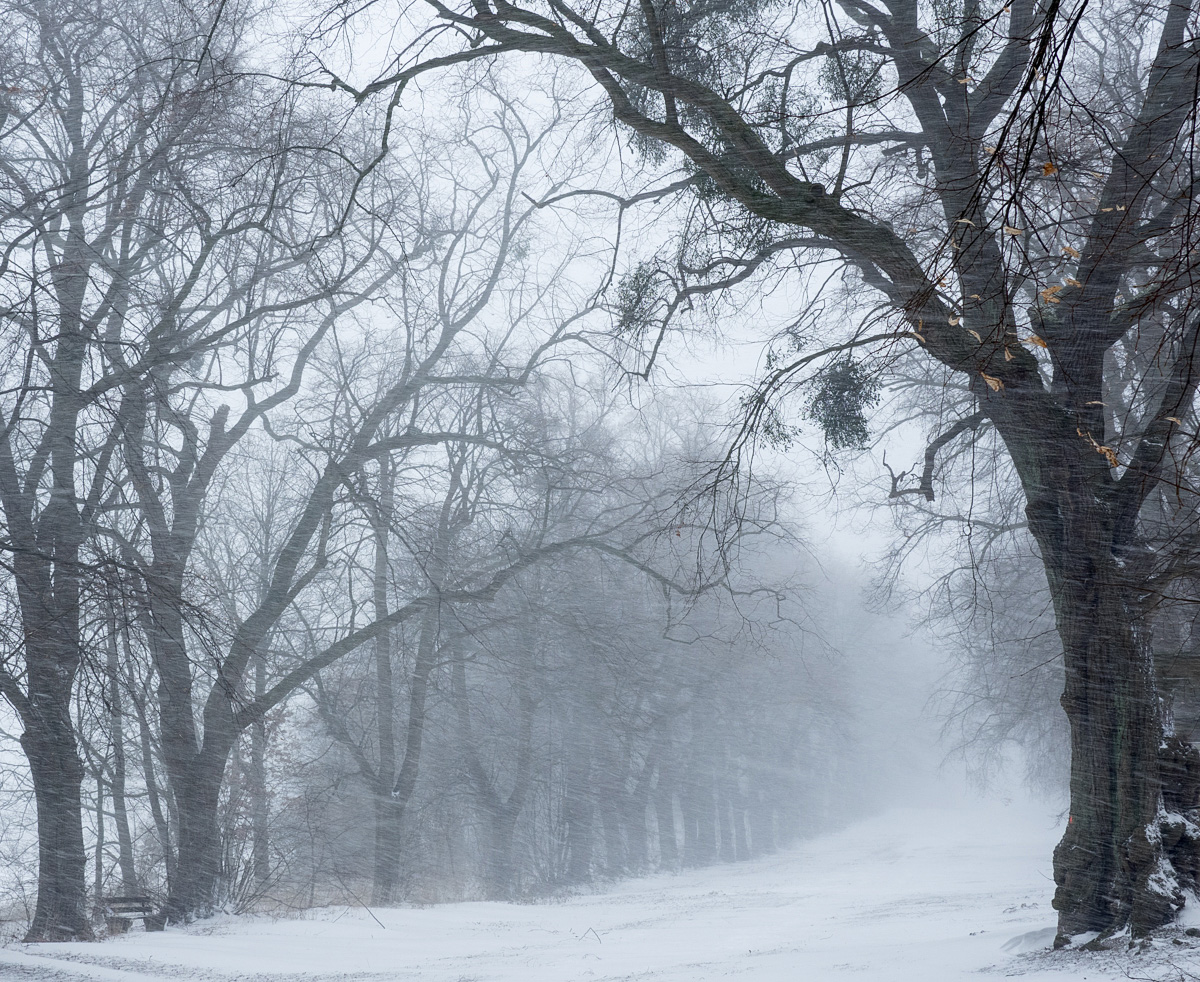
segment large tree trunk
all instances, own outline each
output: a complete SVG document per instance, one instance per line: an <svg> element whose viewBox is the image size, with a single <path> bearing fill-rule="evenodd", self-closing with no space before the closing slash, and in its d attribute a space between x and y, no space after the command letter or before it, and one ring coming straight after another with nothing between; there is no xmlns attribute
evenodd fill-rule
<svg viewBox="0 0 1200 982"><path fill-rule="evenodd" d="M198 730L193 697L192 668L186 645L182 612L184 562L163 547L163 555L143 580L148 602L139 613L158 675L158 696L161 746L175 812L176 854L174 876L169 875L168 898L162 913L167 922L181 923L213 913L217 906L222 871L219 802L225 769L238 737L231 694L216 687L205 702L203 736Z"/></svg>
<svg viewBox="0 0 1200 982"><path fill-rule="evenodd" d="M1164 858L1159 827L1163 813L1158 758L1163 735L1147 631L1121 587L1099 570L1092 577L1069 579L1063 586L1059 619L1064 646L1066 683L1061 701L1071 726L1071 801L1068 828L1054 855L1055 907L1059 912L1059 933L1066 936L1087 931L1107 931L1129 923L1136 936L1169 922L1184 902L1173 870Z"/></svg>
<svg viewBox="0 0 1200 982"><path fill-rule="evenodd" d="M389 782L388 786L377 789L375 800L375 835L372 903L379 905L395 903L398 895L404 826L404 806L393 799Z"/></svg>
<svg viewBox="0 0 1200 982"><path fill-rule="evenodd" d="M221 879L221 839L219 823L219 797L228 752L206 748L190 763L171 775L171 783L177 807L177 855L175 875L169 886L169 896L163 912L168 922L182 923L210 914L216 909Z"/></svg>
<svg viewBox="0 0 1200 982"><path fill-rule="evenodd" d="M1066 831L1054 854L1055 908L1059 913L1059 943L1080 932L1095 931L1106 933L1129 927L1137 937L1171 921L1185 901L1173 854L1185 874L1194 866L1192 837L1171 833L1175 821L1165 812L1160 751L1166 745L1154 673L1149 628L1135 586L1145 576L1134 508L1120 508L1102 462L1070 457L1048 441L1033 458L1027 441L1013 457L1039 480L1026 482L1027 516L1042 555L1064 652L1065 688L1061 700L1071 731L1070 815Z"/></svg>
<svg viewBox="0 0 1200 982"><path fill-rule="evenodd" d="M17 582L21 603L26 653L28 696L20 708L24 730L20 741L29 763L36 801L39 844L38 901L26 941L92 940L94 936L86 912L86 860L82 823L82 785L84 770L71 717L72 688L82 659L79 639L80 589L74 562L79 550L69 526L78 521L69 506L57 502L48 507L42 519L48 541L55 542L63 555L63 568L51 572L31 557L17 559Z"/></svg>
<svg viewBox="0 0 1200 982"><path fill-rule="evenodd" d="M8 434L0 442L0 493L9 537L18 550L13 560L25 649L27 694L14 693L24 728L21 742L29 762L38 812L39 854L38 901L26 941L93 940L93 933L87 918L81 787L84 774L71 718L73 685L82 661L79 553L83 532L76 494L77 424L82 401L79 391L83 344L70 325L77 325L82 283L65 266L63 285L70 297L69 314L62 322L51 376L54 395L45 437L51 463L52 484L48 502L35 523L30 512L34 489L20 487Z"/></svg>
<svg viewBox="0 0 1200 982"><path fill-rule="evenodd" d="M29 762L36 800L39 847L38 897L34 915L25 942L80 940L93 940L93 933L86 913L85 852L82 823L81 787L84 774L70 720L61 706L50 703L39 704L31 698L32 710L38 717L36 726L27 725L20 742ZM39 687L34 681L30 688L35 694Z"/></svg>

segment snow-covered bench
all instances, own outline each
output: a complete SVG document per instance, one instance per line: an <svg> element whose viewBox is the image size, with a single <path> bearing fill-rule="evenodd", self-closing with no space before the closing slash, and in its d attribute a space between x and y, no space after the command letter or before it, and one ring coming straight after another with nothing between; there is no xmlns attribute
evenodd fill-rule
<svg viewBox="0 0 1200 982"><path fill-rule="evenodd" d="M106 924L110 934L123 934L132 926L132 917L141 917L147 931L163 930L165 920L158 910L158 904L149 896L114 896L103 898L103 908Z"/></svg>

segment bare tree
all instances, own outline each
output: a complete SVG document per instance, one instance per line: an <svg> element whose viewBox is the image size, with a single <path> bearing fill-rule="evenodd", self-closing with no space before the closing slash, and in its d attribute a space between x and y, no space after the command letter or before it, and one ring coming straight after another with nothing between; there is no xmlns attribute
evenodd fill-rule
<svg viewBox="0 0 1200 982"><path fill-rule="evenodd" d="M356 91L384 91L451 62L517 50L578 65L635 149L663 178L651 191L619 194L620 207L675 199L689 221L670 261L627 283L623 306L655 341L664 315L800 254L841 262L863 301L851 335L838 337L827 315L798 320L789 335L797 344L773 363L746 425L773 423L767 397L815 375L811 411L838 444L863 440L874 372L852 356L872 355L876 366L910 347L960 380L1001 439L1018 477L1054 604L1067 669L1063 703L1072 731L1071 821L1054 858L1061 935L1131 926L1140 935L1170 920L1194 884L1195 827L1165 810L1159 778L1162 728L1140 595L1153 566L1139 515L1155 486L1177 483L1176 463L1193 442L1181 423L1196 393L1195 348L1200 321L1193 309L1195 94L1199 61L1192 4L1130 5L1101 17L1084 6L1022 0L993 13L978 7L850 0L812 10L789 3L467 3L428 5L445 29L442 61L400 55L397 70ZM1139 351L1140 386L1114 410L1113 366L1127 343Z"/></svg>
<svg viewBox="0 0 1200 982"><path fill-rule="evenodd" d="M432 133L414 135L414 156L377 167L370 181L355 185L364 209L342 213L337 238L323 237L312 289L298 292L289 280L250 273L259 284L251 307L232 305L228 314L244 327L196 378L181 370L161 371L152 384L126 393L121 458L129 473L130 500L145 524L138 538L121 542L122 560L139 572L140 625L160 680L158 706L165 761L178 814L178 860L165 913L172 920L210 912L222 888L218 808L225 767L241 735L326 667L412 618L429 619L449 599L485 600L538 555L566 548L565 543L542 543L484 567L476 578L446 592L434 578L363 626L354 613L316 601L350 549L363 498L374 496L357 479L395 457L420 474L432 449L454 440L497 446L498 434L443 428L430 412L442 392L478 391L485 401L519 390L541 360L569 337L588 307L560 315L555 281L572 260L571 252L560 253L546 280L532 275L524 262L539 210L516 194L518 183L552 126L524 130L517 139L491 115L512 116L512 107L495 92L480 91L488 112L468 105L453 126L464 150L449 160ZM272 550L251 547L261 561L251 593L223 603L229 617L219 628L199 630L193 571L207 521L220 516L219 475L238 462L237 450L258 423L293 451L294 510L277 513ZM320 643L273 660L262 680L256 676L269 651L281 651L282 630L307 608ZM242 269L257 270L243 248L215 287L227 290ZM212 393L239 391L241 411L214 404ZM399 790L415 774L417 755L394 777ZM355 318L352 311L369 300L377 312ZM217 575L209 582L220 590L239 586ZM500 315L505 327L491 330L488 319Z"/></svg>
<svg viewBox="0 0 1200 982"><path fill-rule="evenodd" d="M6 418L0 443L0 493L24 631L23 667L9 666L1 678L5 696L19 712L39 802L41 853L39 906L28 935L31 940L92 936L83 907L83 842L79 816L80 757L69 725L71 693L84 652L79 625L87 576L111 554L94 547L97 530L110 504L120 440L138 425L140 395L204 361L236 335L265 278L291 275L310 261L311 251L283 237L251 273L219 289L214 267L227 271L268 238L297 193L285 130L294 117L280 91L264 91L240 73L235 49L246 18L233 10L199 12L175 3L63 3L14 3L6 20L0 170L3 174L1 286L6 333ZM240 190L252 186L263 196L249 201Z"/></svg>

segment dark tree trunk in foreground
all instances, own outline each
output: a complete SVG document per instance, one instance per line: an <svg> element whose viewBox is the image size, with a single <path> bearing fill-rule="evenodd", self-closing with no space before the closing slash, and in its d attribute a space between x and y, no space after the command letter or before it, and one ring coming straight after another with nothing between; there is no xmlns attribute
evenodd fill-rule
<svg viewBox="0 0 1200 982"><path fill-rule="evenodd" d="M1064 590L1080 593L1063 616L1066 686L1061 700L1071 726L1070 820L1065 835L1054 853L1055 907L1060 912L1060 931L1066 935L1105 929L1127 920L1137 935L1167 922L1184 901L1176 886L1160 881L1157 844L1161 800L1157 751L1163 738L1151 654L1123 589L1111 582L1109 569L1095 579L1066 584Z"/></svg>
<svg viewBox="0 0 1200 982"><path fill-rule="evenodd" d="M184 923L196 917L213 913L218 902L222 871L219 814L220 791L228 753L207 746L181 766L171 767L171 785L179 806L176 828L177 854L175 874L169 885L169 896L163 912L168 923Z"/></svg>
<svg viewBox="0 0 1200 982"><path fill-rule="evenodd" d="M39 846L38 898L34 916L25 941L92 940L93 934L88 918L85 879L86 859L82 827L81 788L84 772L70 719L59 704L50 704L35 726L28 726L20 741L30 767L35 792ZM39 687L35 684L32 688L35 696Z"/></svg>
<svg viewBox="0 0 1200 982"><path fill-rule="evenodd" d="M1071 731L1070 815L1067 829L1054 854L1055 905L1061 937L1128 924L1135 935L1142 935L1171 920L1184 903L1183 889L1194 889L1197 843L1179 814L1169 814L1164 798L1162 758L1166 747L1146 612L1139 602L1137 583L1145 580L1146 549L1104 466L1087 456L1054 459L1053 444L1043 445L1028 430L1019 436L1018 459L1037 461L1026 473L1040 475L1027 486L1027 515L1045 565L1064 653L1065 687L1061 700ZM1171 803L1195 807L1196 775L1185 774Z"/></svg>

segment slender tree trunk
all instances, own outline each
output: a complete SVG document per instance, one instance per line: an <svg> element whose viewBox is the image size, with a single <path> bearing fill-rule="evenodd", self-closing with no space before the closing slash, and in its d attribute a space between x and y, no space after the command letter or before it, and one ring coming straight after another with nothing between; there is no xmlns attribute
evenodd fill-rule
<svg viewBox="0 0 1200 982"><path fill-rule="evenodd" d="M683 865L689 867L699 866L703 861L701 853L700 819L699 814L701 806L699 789L695 780L695 766L694 762L689 765L681 785L679 799L683 830Z"/></svg>
<svg viewBox="0 0 1200 982"><path fill-rule="evenodd" d="M746 834L746 812L745 801L741 792L736 758L729 757L726 761L725 773L722 787L727 804L722 814L722 822L729 822L728 842L734 861L746 860L749 856L749 851Z"/></svg>
<svg viewBox="0 0 1200 982"><path fill-rule="evenodd" d="M639 787L628 797L624 824L627 831L628 840L627 857L629 870L636 873L645 869L648 863L647 790Z"/></svg>
<svg viewBox="0 0 1200 982"><path fill-rule="evenodd" d="M391 633L385 630L375 640L376 697L378 761L375 795L375 845L372 894L374 904L389 904L395 901L398 886L401 854L403 807L394 800L392 792L396 776L396 748L394 727L395 705ZM379 506L374 525L373 603L376 620L388 615L388 545L394 501L394 485L390 461L381 462Z"/></svg>
<svg viewBox="0 0 1200 982"><path fill-rule="evenodd" d="M563 819L566 826L566 878L569 883L582 883L587 881L591 875L595 807L590 782L593 767L590 741L581 741L581 745L570 749L566 763L563 810Z"/></svg>
<svg viewBox="0 0 1200 982"><path fill-rule="evenodd" d="M94 875L93 880L93 906L98 909L101 905L104 894L104 852L106 844L104 814L105 784L103 777L97 772L96 781L95 813L96 835L93 852Z"/></svg>
<svg viewBox="0 0 1200 982"><path fill-rule="evenodd" d="M660 764L657 784L653 793L660 861L663 868L673 870L678 868L679 856L675 824L673 786L667 770Z"/></svg>
<svg viewBox="0 0 1200 982"><path fill-rule="evenodd" d="M490 829L488 853L485 859L485 879L488 896L493 899L509 899L515 894L516 882L514 855L515 828L521 808L501 804L499 807L484 809L488 812Z"/></svg>
<svg viewBox="0 0 1200 982"><path fill-rule="evenodd" d="M750 793L751 807L750 811L751 829L750 856L755 857L774 851L775 847L773 830L772 811L769 795L760 787L756 787L752 781Z"/></svg>
<svg viewBox="0 0 1200 982"><path fill-rule="evenodd" d="M163 802L153 758L153 746L147 708L143 702L137 702L138 716L139 736L143 776L146 783L148 800L158 840L162 851L167 883L175 882L176 853L171 834L171 825L163 808Z"/></svg>
<svg viewBox="0 0 1200 982"><path fill-rule="evenodd" d="M689 767L689 774L685 783L686 789L683 799L686 831L685 853L687 865L702 866L711 864L717 856L717 835L714 775L711 763L701 758L694 758Z"/></svg>
<svg viewBox="0 0 1200 982"><path fill-rule="evenodd" d="M270 831L269 822L270 812L266 770L266 755L267 737L265 720L260 718L251 728L251 767L250 784L252 819L252 861L256 895L261 896L266 893L270 880ZM266 664L262 657L255 659L255 699L261 699L266 691Z"/></svg>
<svg viewBox="0 0 1200 982"><path fill-rule="evenodd" d="M621 812L614 794L609 789L601 794L601 817L606 857L606 871L611 877L626 874L628 867L628 858Z"/></svg>
<svg viewBox="0 0 1200 982"><path fill-rule="evenodd" d="M109 640L106 665L108 687L110 731L109 735L113 755L111 784L110 788L118 845L119 867L121 872L122 892L127 895L135 895L138 890L126 796L126 763L123 703L118 661L118 644L115 615L109 618Z"/></svg>
<svg viewBox="0 0 1200 982"><path fill-rule="evenodd" d="M733 862L738 858L737 851L736 819L737 809L736 804L730 792L730 783L724 774L716 781L717 813L719 826L718 835L720 860L724 862Z"/></svg>
<svg viewBox="0 0 1200 982"><path fill-rule="evenodd" d="M707 762L700 768L699 795L697 805L699 852L699 861L705 865L711 864L717 858L717 841L715 777L711 763Z"/></svg>

